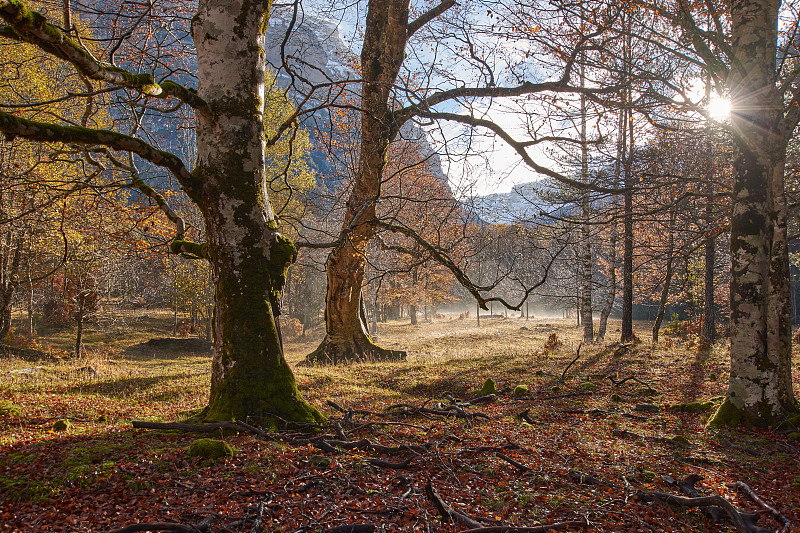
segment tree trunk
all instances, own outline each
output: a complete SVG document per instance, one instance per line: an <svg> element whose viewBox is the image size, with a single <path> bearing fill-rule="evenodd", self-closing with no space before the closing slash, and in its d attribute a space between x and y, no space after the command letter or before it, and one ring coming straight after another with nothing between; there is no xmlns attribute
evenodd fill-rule
<svg viewBox="0 0 800 533"><path fill-rule="evenodd" d="M778 0L760 1L745 0L732 3L732 53L737 59L729 76L732 98L732 127L737 132L734 165L733 209L731 219L731 371L726 399L710 421L711 425L769 426L777 423L788 414L797 411L798 406L792 390L790 357L791 337L786 212L784 189L785 150L790 134L783 121L783 99L776 87L776 56Z"/></svg>
<svg viewBox="0 0 800 533"><path fill-rule="evenodd" d="M82 349L82 341L85 307L85 296L83 293L79 292L77 296L77 302L78 306L75 317L77 325L76 330L76 337L74 351L75 357L80 357Z"/></svg>
<svg viewBox="0 0 800 533"><path fill-rule="evenodd" d="M34 316L33 309L34 291L33 286L30 277L30 273L28 273L28 288L27 301L28 323L28 331L29 339L33 339L36 334L34 324Z"/></svg>
<svg viewBox="0 0 800 533"><path fill-rule="evenodd" d="M633 288L633 196L634 178L633 173L634 139L633 135L634 131L632 102L633 98L631 83L630 67L632 60L631 46L632 38L631 17L628 17L625 32L626 45L624 51L626 69L625 73L624 106L624 120L621 125L623 138L622 154L623 158L623 179L625 190L623 198L623 289L621 341L626 342L633 339L632 318Z"/></svg>
<svg viewBox="0 0 800 533"><path fill-rule="evenodd" d="M581 304L579 322L583 324L583 343L593 343L593 327L592 278L593 270L590 225L590 216L591 200L589 190L583 190L581 199L582 223L580 228L582 249L581 284L580 300ZM589 149L587 135L587 104L585 95L581 94L580 102L581 114L581 182L589 184L588 158ZM581 54L580 77L581 87L585 87L585 76L584 53ZM583 13L584 7L581 3L581 12Z"/></svg>
<svg viewBox="0 0 800 533"><path fill-rule="evenodd" d="M610 245L608 263L608 291L606 296L606 300L600 314L600 318L597 337L600 341L604 340L607 327L607 320L611 313L616 296L616 256L617 236L616 223L613 224Z"/></svg>
<svg viewBox="0 0 800 533"><path fill-rule="evenodd" d="M623 293L621 339L625 343L633 339L632 316L633 290L633 196L632 192L633 182L631 163L633 151L629 146L629 152L626 156L624 177L625 191L624 196L623 233ZM632 137L630 139L632 145Z"/></svg>
<svg viewBox="0 0 800 533"><path fill-rule="evenodd" d="M667 252L667 260L665 277L660 299L658 312L654 322L652 333L652 339L654 343L658 342L659 332L667 304L673 271L674 238L675 224L676 217L674 208L671 208L669 216L669 234Z"/></svg>
<svg viewBox="0 0 800 533"><path fill-rule="evenodd" d="M706 162L706 176L705 191L707 195L705 209L705 228L706 232L704 246L704 301L703 324L701 336L713 344L716 334L714 276L715 278L715 237L712 228L714 224L714 215L713 202L715 167L711 121L708 121L705 138ZM706 76L706 100L710 101L711 81L710 76Z"/></svg>
<svg viewBox="0 0 800 533"><path fill-rule="evenodd" d="M348 203L339 245L331 251L327 263L328 283L326 299L326 335L319 347L306 358L307 362L317 364L343 363L368 360L392 360L405 359L405 352L382 349L375 345L360 324L357 302L363 283L367 245L376 232L376 203L381 194L381 186L389 144L400 128L389 106L389 97L403 62L408 35L409 7L408 0L369 0L361 58L362 81L361 142L358 167Z"/></svg>
<svg viewBox="0 0 800 533"><path fill-rule="evenodd" d="M209 106L196 114L198 160L191 179L184 187L203 213L208 243L203 251L212 264L215 304L213 323L214 349L209 403L202 416L209 420L252 420L274 424L275 417L294 422L319 422L323 416L299 396L294 377L281 348L275 317L280 314L280 293L285 282L286 270L297 254L293 244L279 233L267 195L263 114L265 62L262 46L270 11L270 2L254 3L237 0L201 0L191 26L198 57L198 94Z"/></svg>
<svg viewBox="0 0 800 533"><path fill-rule="evenodd" d="M417 306L416 304L411 304L409 307L409 313L411 324L412 325L417 325L418 323L418 319L417 315L418 311Z"/></svg>
<svg viewBox="0 0 800 533"><path fill-rule="evenodd" d="M373 299L372 304L372 308L373 312L372 315L371 334L373 337L377 335L378 331L378 320L379 306L377 300L378 297L376 289Z"/></svg>

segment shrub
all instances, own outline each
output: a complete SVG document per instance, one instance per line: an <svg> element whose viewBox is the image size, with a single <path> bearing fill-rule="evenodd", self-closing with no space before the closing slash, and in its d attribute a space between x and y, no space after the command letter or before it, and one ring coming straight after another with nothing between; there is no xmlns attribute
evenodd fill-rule
<svg viewBox="0 0 800 533"><path fill-rule="evenodd" d="M548 338L544 344L543 348L546 353L552 351L556 348L563 345L563 343L558 337L557 333L553 331L548 337Z"/></svg>

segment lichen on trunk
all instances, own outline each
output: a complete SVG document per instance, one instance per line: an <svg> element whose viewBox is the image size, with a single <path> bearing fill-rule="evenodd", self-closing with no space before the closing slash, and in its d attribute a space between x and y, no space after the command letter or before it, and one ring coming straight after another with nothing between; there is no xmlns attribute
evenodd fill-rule
<svg viewBox="0 0 800 533"><path fill-rule="evenodd" d="M709 421L710 425L770 426L796 411L798 407L791 385L791 349L790 309L788 305L788 261L786 241L786 204L784 196L784 178L786 146L796 124L788 125L784 115L783 96L777 88L776 60L777 24L780 1L759 2L745 0L732 4L732 53L737 59L728 75L732 98L732 128L737 132L734 165L733 207L731 218L731 364L729 384L725 402Z"/></svg>
<svg viewBox="0 0 800 533"><path fill-rule="evenodd" d="M193 175L201 186L191 194L204 216L207 238L205 253L213 267L215 302L213 325L215 354L213 360L209 403L203 414L206 419L219 420L239 419L270 423L280 420L299 423L315 423L324 419L319 412L300 397L293 374L284 357L276 322L280 310L278 305L288 266L297 255L293 244L279 233L267 194L265 163L265 141L263 120L265 60L262 45L270 10L270 4L236 0L202 0L192 24L198 59L198 95L208 103L209 112L196 115L198 159Z"/></svg>

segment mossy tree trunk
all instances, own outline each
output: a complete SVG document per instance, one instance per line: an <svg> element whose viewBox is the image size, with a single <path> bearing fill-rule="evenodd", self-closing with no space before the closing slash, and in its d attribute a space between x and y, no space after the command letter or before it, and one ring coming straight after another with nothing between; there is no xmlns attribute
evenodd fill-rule
<svg viewBox="0 0 800 533"><path fill-rule="evenodd" d="M791 336L786 215L784 191L785 150L793 125L785 121L783 99L777 87L776 68L777 19L780 2L776 0L763 1L740 0L731 3L733 28L732 53L736 60L728 76L732 97L732 125L737 139L734 166L733 210L731 220L731 371L726 399L709 424L771 426L798 408L791 386Z"/></svg>
<svg viewBox="0 0 800 533"><path fill-rule="evenodd" d="M216 307L213 319L214 352L209 403L203 416L216 420L246 419L267 420L274 416L297 422L316 422L322 416L299 396L293 374L284 357L276 322L286 270L297 254L293 244L279 233L267 194L265 170L265 141L263 120L265 60L262 44L270 12L270 3L235 0L202 0L192 24L198 59L198 95L207 103L209 112L197 114L197 164L193 174L199 185L193 196L204 216L207 236L206 255L212 264Z"/></svg>

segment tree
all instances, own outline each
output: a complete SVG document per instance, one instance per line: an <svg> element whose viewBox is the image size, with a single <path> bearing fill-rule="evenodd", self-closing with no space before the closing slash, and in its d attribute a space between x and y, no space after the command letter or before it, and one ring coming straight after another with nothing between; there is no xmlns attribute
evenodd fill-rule
<svg viewBox="0 0 800 533"><path fill-rule="evenodd" d="M772 425L785 416L798 410L791 379L791 309L790 305L787 224L784 178L787 144L800 119L797 103L800 96L796 87L796 58L788 56L795 45L791 37L785 36L781 51L783 68L791 68L786 79L779 79L777 59L779 47L778 17L782 2L775 0L745 0L731 3L731 68L726 74L732 102L732 129L735 133L733 209L731 222L731 368L728 391L724 402L710 422L716 424ZM779 86L792 88L787 106Z"/></svg>
<svg viewBox="0 0 800 533"><path fill-rule="evenodd" d="M662 43L662 48L701 70L694 77L705 80L707 74L717 93L731 95L730 133L734 140L733 184L730 246L731 252L730 300L731 310L731 369L726 399L709 423L716 425L771 425L798 409L791 378L791 309L789 293L787 214L784 177L787 145L800 119L796 41L794 37L798 28L797 12L777 0L740 0L727 4L713 2L662 4L641 2L650 12L658 14L665 24L653 26L653 32L644 38L650 43ZM666 102L682 106L696 112L701 110L687 98L686 86L661 76L661 89Z"/></svg>
<svg viewBox="0 0 800 533"><path fill-rule="evenodd" d="M155 72L135 73L115 66L113 57L102 63L84 49L80 41L47 21L46 17L15 0L0 0L0 14L6 25L0 29L3 38L30 43L69 64L80 73L111 88L132 90L145 100L158 99L189 106L194 110L197 141L197 164L191 172L177 155L158 149L143 140L111 129L95 129L27 119L0 110L0 129L9 137L17 136L40 142L61 142L81 145L97 153L97 146L124 153L132 153L154 165L168 169L204 216L207 241L201 244L184 240L184 223L154 189L139 179L130 184L158 203L177 227L170 246L173 252L210 260L214 273L214 349L209 403L203 415L209 419L252 419L266 421L276 416L288 421L311 422L322 420L320 413L300 397L292 373L284 357L275 322L287 268L296 256L295 246L279 230L268 196L265 168L264 80L266 68L262 45L270 13L270 5L229 0L200 0L191 27L197 53L198 89L190 89L170 79L156 79Z"/></svg>
<svg viewBox="0 0 800 533"><path fill-rule="evenodd" d="M450 13L454 0L445 0L412 19L409 0L368 0L360 63L362 79L359 107L361 123L357 169L340 234L327 261L328 287L326 302L326 337L308 359L321 363L371 359L378 360L402 357L402 353L381 349L370 340L359 316L361 290L364 279L365 253L369 242L382 223L376 215L376 203L380 201L385 158L389 145L407 122L413 119L452 121L466 125L468 130L479 129L488 130L523 151L542 142L553 141L551 137L518 143L487 116L485 103L535 94L545 95L552 99L563 93L580 94L613 92L613 87L581 87L572 83L576 55L595 34L581 37L572 49L562 49L556 56L559 62L557 66L550 65L543 81L532 82L531 68L524 68L524 74L516 73L511 65L516 58L497 68L491 54L494 47L480 41L486 35L503 39L511 35L511 30L482 19L484 6L470 4ZM426 35L430 43L445 42L459 52L450 57L457 67L431 68L429 60L408 49L411 38L443 13L451 14L441 35ZM447 266L483 307L489 301L463 271L440 250L433 256ZM525 162L537 171L572 184L582 185L527 158ZM455 102L469 110L463 113L444 110L440 104ZM416 57L422 65L418 73L406 64L407 57ZM413 233L396 226L391 229L409 235ZM499 81L510 79L509 86L500 86ZM477 80L465 86L462 79ZM531 136L536 137L536 129L531 129ZM481 15L472 16L476 8Z"/></svg>

